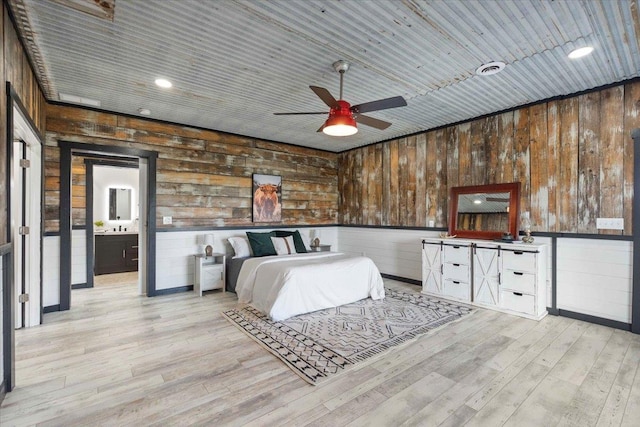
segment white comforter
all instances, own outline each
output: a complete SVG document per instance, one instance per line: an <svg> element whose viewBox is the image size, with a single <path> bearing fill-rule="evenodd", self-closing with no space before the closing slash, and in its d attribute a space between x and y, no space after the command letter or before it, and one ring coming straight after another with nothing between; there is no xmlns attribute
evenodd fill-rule
<svg viewBox="0 0 640 427"><path fill-rule="evenodd" d="M249 259L244 262L238 277L236 288L239 302L250 303L276 322L300 314L350 303L369 297L373 299L382 299L385 295L382 277L371 259L360 256L349 256L343 253L322 252L314 253L262 257Z"/></svg>

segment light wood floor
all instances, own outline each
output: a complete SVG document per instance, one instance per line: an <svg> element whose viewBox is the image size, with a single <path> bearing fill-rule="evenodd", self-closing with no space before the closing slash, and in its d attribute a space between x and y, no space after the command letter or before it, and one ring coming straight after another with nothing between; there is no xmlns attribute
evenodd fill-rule
<svg viewBox="0 0 640 427"><path fill-rule="evenodd" d="M71 426L118 425L170 425L333 426L502 426L576 426L615 425L638 426L640 422L640 337L626 332L551 315L537 322L482 309L464 320L456 322L316 387L307 384L278 360L221 317L220 312L237 304L235 294L216 291L201 298L185 293L152 298L138 297L135 285L111 286L73 290L71 311L47 314L43 326L17 331L17 388L7 395L1 407L0 426L16 425ZM386 285L418 292L419 287L386 280Z"/></svg>

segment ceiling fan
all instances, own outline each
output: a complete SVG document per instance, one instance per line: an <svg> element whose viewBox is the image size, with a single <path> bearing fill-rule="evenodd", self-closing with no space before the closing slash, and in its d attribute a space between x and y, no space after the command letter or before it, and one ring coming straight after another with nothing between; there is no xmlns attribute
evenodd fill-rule
<svg viewBox="0 0 640 427"><path fill-rule="evenodd" d="M382 130L388 128L391 123L361 114L369 112L399 107L408 105L402 96L398 96L365 103L352 106L347 102L343 100L343 78L350 65L348 61L340 60L333 64L333 68L340 74L340 99L336 100L327 89L316 86L310 86L311 90L330 108L328 119L317 131L333 136L347 136L355 134L357 131L356 122ZM273 113L276 115L311 115L328 114L323 112Z"/></svg>

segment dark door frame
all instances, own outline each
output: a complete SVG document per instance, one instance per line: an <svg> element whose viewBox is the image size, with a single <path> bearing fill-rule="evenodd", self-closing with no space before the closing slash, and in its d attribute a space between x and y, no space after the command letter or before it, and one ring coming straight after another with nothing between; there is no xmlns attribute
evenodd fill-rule
<svg viewBox="0 0 640 427"><path fill-rule="evenodd" d="M85 181L86 189L86 225L85 229L86 233L86 285L80 287L90 288L94 287L94 266L95 260L94 256L95 249L94 245L93 220L94 216L93 207L93 169L94 165L119 167L126 168L139 168L137 158L127 158L107 156L93 156L84 160L86 171L86 177ZM79 287L72 285L73 288Z"/></svg>
<svg viewBox="0 0 640 427"><path fill-rule="evenodd" d="M156 295L156 172L157 152L127 147L98 145L65 141L59 141L60 153L60 277L60 311L69 310L71 306L71 265L71 235L72 231L71 216L71 161L73 153L84 153L143 159L147 160L147 177L146 220L147 229L145 245L147 257L146 270L146 288L147 296L151 297ZM89 228L93 223L85 225Z"/></svg>
<svg viewBox="0 0 640 427"><path fill-rule="evenodd" d="M7 233L6 244L0 245L0 256L2 256L3 276L2 280L3 292L3 326L2 330L3 342L3 369L4 377L0 383L5 386L0 388L0 394L13 390L15 383L15 310L14 302L15 298L15 286L13 274L13 243L11 231L11 208L12 188L11 184L14 174L13 149L13 108L15 107L19 110L34 134L42 146L43 137L10 82L6 82L6 136L7 140L6 155L6 182L8 187L6 197L7 222L6 227ZM44 215L41 215L40 234L40 317L42 321L42 305L43 297L42 292ZM41 151L41 203L44 207L44 147Z"/></svg>

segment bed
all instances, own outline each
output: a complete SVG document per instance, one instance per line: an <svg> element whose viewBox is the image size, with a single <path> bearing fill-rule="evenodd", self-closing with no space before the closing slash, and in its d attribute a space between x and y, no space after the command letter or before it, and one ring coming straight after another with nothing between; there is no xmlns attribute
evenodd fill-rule
<svg viewBox="0 0 640 427"><path fill-rule="evenodd" d="M288 255L270 256L243 259L234 288L240 303L250 303L275 321L283 320L296 315L351 303L369 297L376 299L384 299L384 289L382 277L371 259L361 256L353 256L336 252L314 252Z"/></svg>

